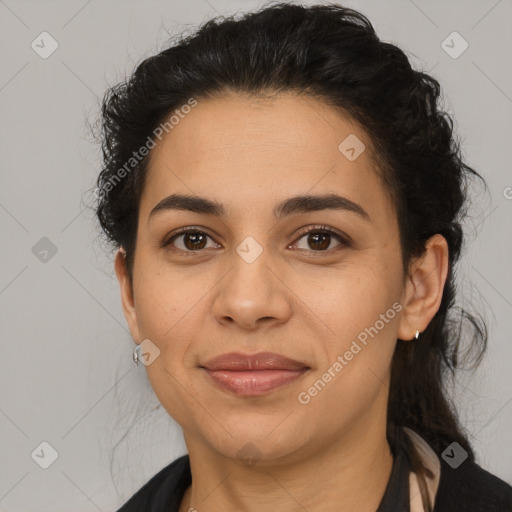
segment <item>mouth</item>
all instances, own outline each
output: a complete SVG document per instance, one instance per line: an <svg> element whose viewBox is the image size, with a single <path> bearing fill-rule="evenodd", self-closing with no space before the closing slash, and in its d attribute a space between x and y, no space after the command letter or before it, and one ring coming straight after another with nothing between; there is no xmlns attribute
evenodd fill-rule
<svg viewBox="0 0 512 512"><path fill-rule="evenodd" d="M221 389L235 394L239 396L257 396L265 394L290 384L311 369L306 364L272 352L264 352L256 354L243 354L235 353L223 354L204 363L199 367L204 369L214 384Z"/></svg>

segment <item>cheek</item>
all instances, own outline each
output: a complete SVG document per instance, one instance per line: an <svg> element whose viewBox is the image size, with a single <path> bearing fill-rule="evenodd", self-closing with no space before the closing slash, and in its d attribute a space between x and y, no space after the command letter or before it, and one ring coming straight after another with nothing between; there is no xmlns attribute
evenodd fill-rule
<svg viewBox="0 0 512 512"><path fill-rule="evenodd" d="M171 271L171 267L160 254L156 253L140 242L140 252L136 259L135 301L140 328L150 331L161 339L166 332L172 333L173 328L193 306L198 300L197 296L204 288L189 274L185 277L181 275L179 269Z"/></svg>
<svg viewBox="0 0 512 512"><path fill-rule="evenodd" d="M325 430L334 430L340 425L352 424L369 410L379 395L387 394L389 371L395 346L398 321L401 306L396 299L397 289L384 274L373 267L356 274L353 270L345 276L340 275L338 284L323 285L322 294L318 294L318 311L331 331L328 337L321 340L325 351L320 359L314 373L301 390L303 403L308 400L308 405L303 407L314 417L323 417Z"/></svg>
<svg viewBox="0 0 512 512"><path fill-rule="evenodd" d="M385 315L386 326L396 323L396 308L389 311L393 304L400 296L400 276L397 265L393 261L387 262L365 257L361 257L356 263L328 272L318 273L314 276L306 276L301 283L297 282L295 290L298 295L324 325L332 337L338 340L340 336L344 339L353 338L379 320L378 329L382 328L381 315Z"/></svg>
<svg viewBox="0 0 512 512"><path fill-rule="evenodd" d="M201 415L201 410L197 411L197 401L190 397L199 396L194 387L195 369L191 368L195 362L190 356L190 349L198 339L202 339L201 330L208 312L205 308L206 302L201 301L207 287L200 284L173 278L163 272L152 272L148 265L140 274L141 278L136 302L137 316L141 337L150 339L160 350L159 356L145 368L153 391L169 415L182 426L194 430L196 424L206 421ZM196 422L191 419L196 417L201 417Z"/></svg>
<svg viewBox="0 0 512 512"><path fill-rule="evenodd" d="M339 272L336 277L325 282L315 291L315 298L310 297L310 304L314 304L318 315L329 328L329 334L322 342L325 352L318 361L319 365L309 385L320 377L321 381L317 386L322 387L324 381L328 381L325 387L327 393L321 392L322 398L315 403L318 408L342 400L345 405L358 409L360 404L369 403L387 381L389 369L395 347L399 316L402 306L397 300L400 296L400 265L393 261L385 262L376 258L368 258L367 263L361 258L359 266L355 265Z"/></svg>
<svg viewBox="0 0 512 512"><path fill-rule="evenodd" d="M141 260L138 282L134 285L135 305L139 330L142 338L150 339L160 349L161 364L175 372L183 360L183 355L189 342L193 338L201 323L197 317L204 313L198 291L195 295L193 290L204 290L203 286L198 288L196 284L167 275L160 269L153 267L150 261L146 264Z"/></svg>

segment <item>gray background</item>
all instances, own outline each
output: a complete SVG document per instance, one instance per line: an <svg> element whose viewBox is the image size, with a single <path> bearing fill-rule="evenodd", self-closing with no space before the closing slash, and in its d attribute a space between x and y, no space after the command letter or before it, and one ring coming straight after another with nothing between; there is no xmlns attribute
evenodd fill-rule
<svg viewBox="0 0 512 512"><path fill-rule="evenodd" d="M185 450L180 430L157 403L147 380L144 367L135 368L131 359L133 344L122 313L117 282L109 253L97 240L92 212L84 207L100 166L100 151L91 139L85 120L93 124L104 89L124 78L143 58L159 50L169 34L180 32L213 16L254 9L264 2L216 0L160 1L28 1L0 0L0 112L1 147L0 218L1 233L0 298L1 323L0 420L0 511L77 511L114 510L149 478ZM485 468L512 484L512 385L512 290L510 221L512 212L512 97L512 4L511 0L445 1L397 0L389 2L363 0L344 3L367 14L382 39L398 44L410 57L414 65L432 73L443 86L446 110L455 116L455 127L461 138L467 163L483 173L489 184L489 194L475 189L474 206L468 224L468 242L459 271L459 305L473 306L487 316L490 332L490 349L478 372L462 374L454 394L480 463ZM470 46L455 60L442 49L441 42L453 31L458 31ZM30 45L45 30L58 42L58 49L45 60ZM49 469L42 469L31 455L46 440L59 454ZM43 254L47 236L58 252ZM114 480L110 474L110 460L115 443L112 465Z"/></svg>

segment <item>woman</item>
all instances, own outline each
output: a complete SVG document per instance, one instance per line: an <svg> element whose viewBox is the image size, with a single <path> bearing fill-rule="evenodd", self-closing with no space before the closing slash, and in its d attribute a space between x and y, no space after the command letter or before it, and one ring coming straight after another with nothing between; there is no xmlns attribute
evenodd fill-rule
<svg viewBox="0 0 512 512"><path fill-rule="evenodd" d="M454 319L454 270L461 251L467 180L480 175L462 161L449 116L438 109L439 85L430 75L414 70L399 48L379 40L370 22L357 11L333 5L304 7L279 3L238 19L212 20L165 51L142 62L129 80L108 90L102 108L104 167L97 181L97 218L117 251L115 262L124 312L136 346L133 359L143 361L158 401L182 428L188 452L155 475L118 511L380 511L399 511L512 510L512 487L476 465L473 451L444 390L445 373L455 370L460 332ZM474 329L474 347L480 356L486 345L485 325L463 311Z"/></svg>

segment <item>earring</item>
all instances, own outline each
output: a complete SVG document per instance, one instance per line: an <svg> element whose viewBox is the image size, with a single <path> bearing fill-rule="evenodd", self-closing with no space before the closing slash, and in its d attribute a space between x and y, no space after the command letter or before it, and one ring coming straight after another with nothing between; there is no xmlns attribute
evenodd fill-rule
<svg viewBox="0 0 512 512"><path fill-rule="evenodd" d="M136 345L136 347L134 348L132 356L134 362L138 367L139 356L138 352L140 348L140 345Z"/></svg>
<svg viewBox="0 0 512 512"><path fill-rule="evenodd" d="M416 340L419 338L420 332L419 330L416 330L415 336L414 336Z"/></svg>

